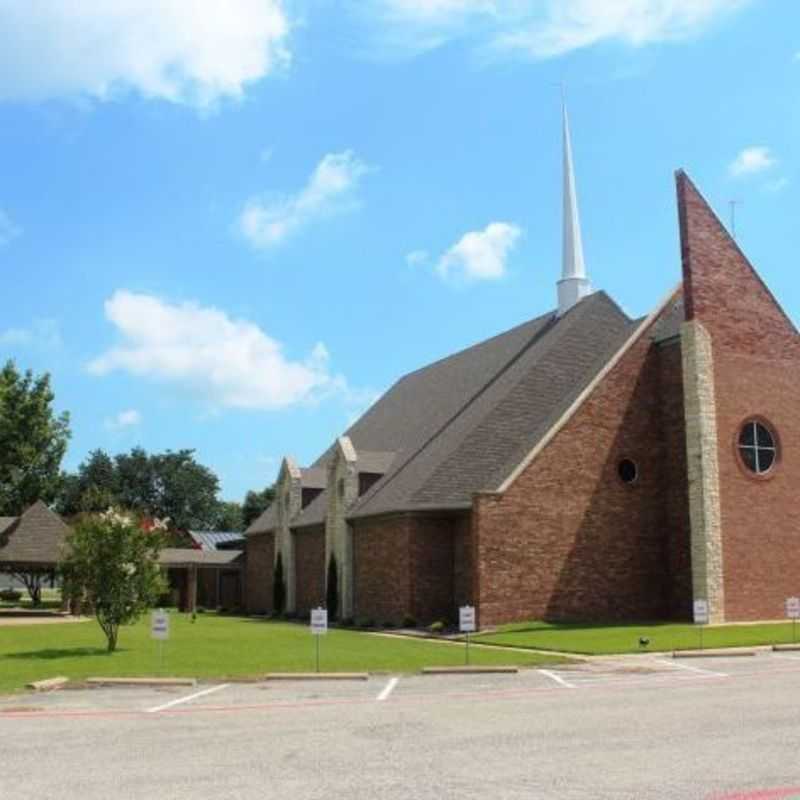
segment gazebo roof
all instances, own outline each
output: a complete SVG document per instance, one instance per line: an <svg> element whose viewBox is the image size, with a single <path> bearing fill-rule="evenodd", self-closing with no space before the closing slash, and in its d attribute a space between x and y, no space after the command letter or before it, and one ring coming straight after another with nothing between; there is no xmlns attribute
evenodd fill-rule
<svg viewBox="0 0 800 800"><path fill-rule="evenodd" d="M62 558L66 539L71 530L56 513L50 510L44 502L38 500L19 517L0 517L0 567L12 564L46 568L55 567Z"/></svg>

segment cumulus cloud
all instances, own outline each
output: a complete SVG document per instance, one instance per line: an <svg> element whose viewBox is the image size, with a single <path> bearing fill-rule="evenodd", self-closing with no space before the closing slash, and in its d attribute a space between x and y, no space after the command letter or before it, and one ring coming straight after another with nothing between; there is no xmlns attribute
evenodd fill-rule
<svg viewBox="0 0 800 800"><path fill-rule="evenodd" d="M248 84L264 77L288 63L288 39L290 27L283 0L227 0L221 3L193 0L42 0L31 2L0 1L0 100L39 100L64 97L88 97L104 101L123 91L134 91L143 96L206 107L223 98L239 98Z"/></svg>
<svg viewBox="0 0 800 800"><path fill-rule="evenodd" d="M322 218L351 210L357 206L357 191L361 179L372 169L349 149L343 152L326 154L314 169L304 187L294 194L273 199L251 198L246 204L238 220L239 230L252 246L258 249L266 249L280 244L306 226Z"/></svg>
<svg viewBox="0 0 800 800"><path fill-rule="evenodd" d="M435 269L443 278L454 277L461 278L467 281L486 280L495 280L503 277L506 273L506 262L521 233L520 227L504 222L491 222L483 231L472 231L465 234L441 256Z"/></svg>
<svg viewBox="0 0 800 800"><path fill-rule="evenodd" d="M739 177L759 173L769 169L776 165L777 161L767 146L751 146L743 149L729 165L729 173L734 177Z"/></svg>
<svg viewBox="0 0 800 800"><path fill-rule="evenodd" d="M22 233L22 229L12 221L10 217L0 208L0 247L8 244Z"/></svg>
<svg viewBox="0 0 800 800"><path fill-rule="evenodd" d="M112 418L106 419L105 424L106 428L110 430L118 430L133 427L141 424L142 417L139 411L134 409L129 409L120 412Z"/></svg>
<svg viewBox="0 0 800 800"><path fill-rule="evenodd" d="M58 349L63 343L58 322L53 319L37 319L28 327L13 327L0 332L0 346L15 347L31 347L46 350Z"/></svg>
<svg viewBox="0 0 800 800"><path fill-rule="evenodd" d="M191 302L176 304L151 295L118 290L105 302L105 316L116 327L122 341L90 362L87 369L94 375L105 375L115 371L124 371L134 375L176 385L196 394L198 400L219 407L272 410L321 399L332 394L347 394L349 390L343 378L331 374L327 349L319 342L304 360L292 360L285 355L282 345L252 322L233 319L221 310Z"/></svg>
<svg viewBox="0 0 800 800"><path fill-rule="evenodd" d="M701 31L716 19L747 4L750 0L586 0L372 0L369 8L383 38L403 45L410 50L423 50L438 46L454 38L469 36L498 51L509 51L537 59L552 57L605 41L619 41L634 47L654 42L683 39Z"/></svg>

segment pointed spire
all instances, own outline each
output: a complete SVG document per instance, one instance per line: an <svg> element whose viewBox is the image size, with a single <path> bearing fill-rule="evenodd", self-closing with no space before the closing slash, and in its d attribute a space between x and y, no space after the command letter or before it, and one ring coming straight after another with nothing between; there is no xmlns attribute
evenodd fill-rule
<svg viewBox="0 0 800 800"><path fill-rule="evenodd" d="M576 191L568 115L565 103L562 98L563 128L563 229L562 278L558 283L559 317L565 313L582 298L591 293L591 287L586 275Z"/></svg>

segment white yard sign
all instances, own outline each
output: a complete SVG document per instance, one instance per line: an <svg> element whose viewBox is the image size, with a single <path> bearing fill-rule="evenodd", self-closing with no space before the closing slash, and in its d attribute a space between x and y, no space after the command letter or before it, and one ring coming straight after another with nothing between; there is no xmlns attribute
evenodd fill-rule
<svg viewBox="0 0 800 800"><path fill-rule="evenodd" d="M790 597L786 599L785 605L786 617L794 620L800 618L800 598L796 597Z"/></svg>
<svg viewBox="0 0 800 800"><path fill-rule="evenodd" d="M311 633L314 635L326 635L328 628L328 614L327 609L321 608L316 608L311 611Z"/></svg>
<svg viewBox="0 0 800 800"><path fill-rule="evenodd" d="M169 639L169 616L163 609L153 610L151 617L151 638L159 640L165 640Z"/></svg>
<svg viewBox="0 0 800 800"><path fill-rule="evenodd" d="M697 624L708 624L709 620L709 609L707 600L703 599L694 600L693 609L694 622Z"/></svg>
<svg viewBox="0 0 800 800"><path fill-rule="evenodd" d="M473 632L476 630L475 619L475 609L471 606L462 606L459 610L459 628L461 632L466 633Z"/></svg>

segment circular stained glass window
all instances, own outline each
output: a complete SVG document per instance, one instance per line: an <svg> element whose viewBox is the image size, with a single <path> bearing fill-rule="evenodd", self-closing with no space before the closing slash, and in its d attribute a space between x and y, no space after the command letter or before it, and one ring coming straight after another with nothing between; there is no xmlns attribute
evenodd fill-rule
<svg viewBox="0 0 800 800"><path fill-rule="evenodd" d="M629 459L622 459L618 466L618 473L621 480L625 483L631 483L635 482L638 476L638 469L636 463Z"/></svg>

